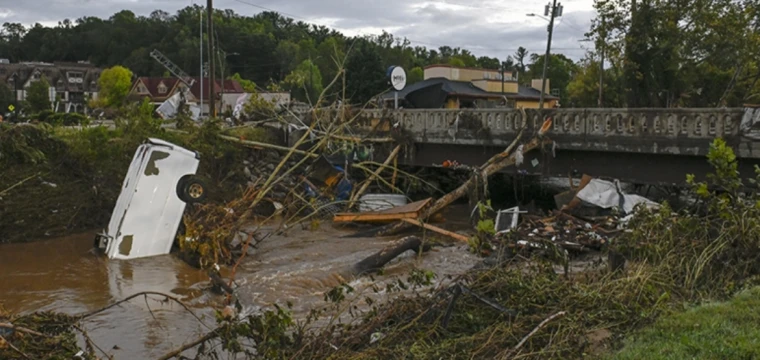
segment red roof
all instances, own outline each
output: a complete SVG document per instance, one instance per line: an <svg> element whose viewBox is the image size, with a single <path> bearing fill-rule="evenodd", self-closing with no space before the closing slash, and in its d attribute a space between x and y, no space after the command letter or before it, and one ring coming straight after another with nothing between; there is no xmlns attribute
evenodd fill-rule
<svg viewBox="0 0 760 360"><path fill-rule="evenodd" d="M244 93L245 91L242 87L237 81L228 79L224 81L224 93ZM191 88L191 92L196 99L200 99L201 93L201 86L199 77L194 77L195 82ZM203 99L208 99L209 82L209 78L203 78L203 87L202 91ZM222 91L219 79L215 79L214 93L218 94Z"/></svg>

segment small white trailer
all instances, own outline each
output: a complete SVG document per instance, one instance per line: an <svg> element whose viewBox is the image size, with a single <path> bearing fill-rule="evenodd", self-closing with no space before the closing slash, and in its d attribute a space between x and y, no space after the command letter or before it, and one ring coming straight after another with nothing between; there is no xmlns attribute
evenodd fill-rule
<svg viewBox="0 0 760 360"><path fill-rule="evenodd" d="M127 173L107 228L95 237L95 247L103 251L111 259L131 259L168 254L176 237L187 203L200 202L206 198L206 189L203 183L195 177L199 164L199 154L163 140L151 138L138 147Z"/></svg>

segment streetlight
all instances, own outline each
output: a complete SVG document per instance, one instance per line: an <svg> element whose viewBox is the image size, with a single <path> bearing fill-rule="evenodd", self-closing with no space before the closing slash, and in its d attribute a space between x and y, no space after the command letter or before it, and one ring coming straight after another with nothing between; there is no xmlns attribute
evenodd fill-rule
<svg viewBox="0 0 760 360"><path fill-rule="evenodd" d="M536 13L529 13L525 15L529 17L538 17L547 21L549 21L551 20L543 16L535 14Z"/></svg>
<svg viewBox="0 0 760 360"><path fill-rule="evenodd" d="M563 8L561 4L557 5L557 0L553 0L552 3L547 5L545 9L545 15L550 15L549 21L547 45L544 62L542 77L542 85L539 103L539 109L543 109L544 105L544 100L546 89L546 78L550 54L552 36L555 16L556 17L562 16ZM533 13L526 15L530 17L540 17Z"/></svg>

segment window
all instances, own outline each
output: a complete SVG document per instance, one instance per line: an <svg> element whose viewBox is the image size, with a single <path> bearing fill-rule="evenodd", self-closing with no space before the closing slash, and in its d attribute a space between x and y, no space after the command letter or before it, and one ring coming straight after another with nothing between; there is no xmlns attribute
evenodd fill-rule
<svg viewBox="0 0 760 360"><path fill-rule="evenodd" d="M145 84L140 83L137 88L137 92L140 94L146 94L148 93L147 88L143 85Z"/></svg>
<svg viewBox="0 0 760 360"><path fill-rule="evenodd" d="M162 83L158 85L158 92L161 94L165 94L168 90L166 86Z"/></svg>

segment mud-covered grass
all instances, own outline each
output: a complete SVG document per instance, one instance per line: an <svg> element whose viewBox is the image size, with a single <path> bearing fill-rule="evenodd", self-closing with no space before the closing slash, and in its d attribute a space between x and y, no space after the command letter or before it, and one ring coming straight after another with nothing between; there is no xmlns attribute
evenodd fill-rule
<svg viewBox="0 0 760 360"><path fill-rule="evenodd" d="M241 170L241 163L248 153L248 149L219 139L219 125L211 122L199 128L190 128L181 133L160 128L160 124L149 118L135 118L117 123L115 131L100 127L77 129L37 125L1 126L0 131L0 230L0 243L29 241L103 227L108 221L129 165L137 147L149 137L159 138L201 153L201 161L198 173L208 185L209 201L228 201L240 193L247 180ZM273 140L262 129L249 129L242 136L263 141Z"/></svg>

